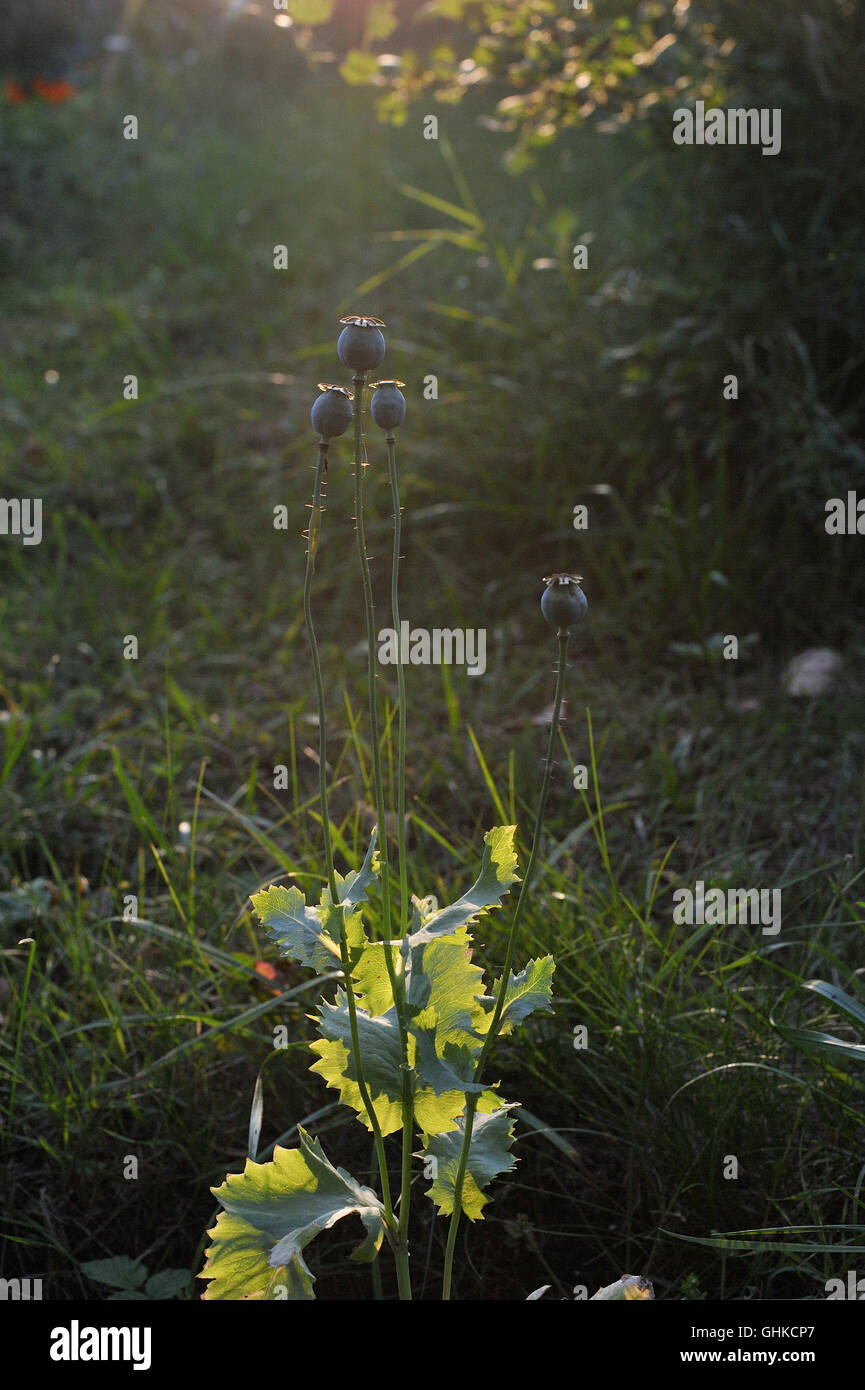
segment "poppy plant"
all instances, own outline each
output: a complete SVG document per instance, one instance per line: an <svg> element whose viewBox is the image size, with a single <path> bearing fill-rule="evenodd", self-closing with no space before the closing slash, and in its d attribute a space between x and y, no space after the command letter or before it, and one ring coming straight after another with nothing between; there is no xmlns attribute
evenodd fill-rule
<svg viewBox="0 0 865 1390"><path fill-rule="evenodd" d="M380 1298L379 1252L390 1248L400 1300L411 1300L410 1211L419 1183L412 1161L421 1157L427 1197L449 1225L441 1298L450 1299L459 1219L482 1220L490 1182L514 1168L515 1108L486 1075L492 1047L534 1012L551 1012L553 956L532 960L518 973L512 972L519 927L539 852L564 686L569 629L580 605L573 576L559 589L566 606L556 610L559 661L545 767L529 856L507 937L502 974L490 980L473 958L472 931L484 914L499 908L518 878L515 824L487 830L475 883L441 907L431 895L410 893L406 834L406 688L399 679L397 759L392 759L391 723L380 720L372 585L365 539L364 479L368 469L363 424L366 373L386 355L382 320L353 316L342 320L337 355L354 374L352 400L345 389L322 385L310 420L319 437L302 606L317 701L319 812L324 863L323 886L310 903L298 887L273 882L251 896L251 906L280 954L316 971L316 985L336 980L335 990L317 1006L314 1071L338 1094L373 1139L370 1186L331 1162L319 1141L297 1124L298 1147L275 1146L267 1162L257 1162L258 1130L242 1173L232 1173L214 1193L222 1209L211 1232L203 1271L207 1300L312 1299L314 1279L304 1251L318 1234L346 1216L358 1215L367 1233L351 1258L374 1265L373 1286ZM366 636L370 757L377 821L360 868L338 872L333 851L346 843L333 829L329 809L326 691L312 617L314 558L322 543L323 490L328 448L354 422L354 511ZM394 434L407 413L399 381L373 382L371 417L385 433L393 515L391 616L399 633L400 504ZM396 764L396 786L387 788L383 768ZM391 1163L385 1141L399 1135L398 1154ZM387 804L397 806L396 831L390 832Z"/></svg>

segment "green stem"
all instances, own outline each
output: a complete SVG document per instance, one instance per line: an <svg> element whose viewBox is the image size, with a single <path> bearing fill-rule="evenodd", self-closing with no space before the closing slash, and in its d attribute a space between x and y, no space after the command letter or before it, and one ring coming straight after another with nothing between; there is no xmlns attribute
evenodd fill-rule
<svg viewBox="0 0 865 1390"><path fill-rule="evenodd" d="M388 434L386 442L394 521L391 593L392 623L397 636L398 660L397 670L399 727L398 732L398 849L400 888L401 935L409 929L409 903L405 824L406 814L406 753L407 731L406 696L398 589L401 539L401 514L398 475L395 454L395 437Z"/></svg>
<svg viewBox="0 0 865 1390"><path fill-rule="evenodd" d="M327 742L326 705L318 645L312 618L311 603L312 578L315 570L315 557L321 529L323 483L329 443L323 436L319 441L303 593L304 618L312 657L317 699L319 726L319 793L328 886L332 905L336 907L340 900L335 875L328 805L326 768ZM353 1055L355 1059L358 1088L373 1134L381 1181L386 1224L391 1242L398 1236L398 1225L394 1216L383 1136L363 1075L356 1006L351 973L351 964L344 923L344 913L340 913L339 945L349 1016Z"/></svg>
<svg viewBox="0 0 865 1390"><path fill-rule="evenodd" d="M558 663L556 685L543 780L537 808L531 848L507 943L503 970L493 1014L475 1070L474 1083L480 1081L488 1054L495 1040L501 1020L518 930L538 854L552 773L553 755L563 696L569 631L559 629L558 634ZM472 1092L467 1099L464 1127L464 1137L454 1187L454 1203L445 1255L442 1295L444 1301L450 1300L454 1254L461 1213L462 1195L471 1142L473 1123L480 1093Z"/></svg>
<svg viewBox="0 0 865 1390"><path fill-rule="evenodd" d="M319 443L309 530L303 596L304 619L311 652L316 690L319 728L319 795L328 887L334 904L339 901L335 876L331 832L328 807L326 765L327 733L325 696L318 645L312 617L311 604L312 578L315 572L315 557L320 536L323 507L323 491L329 441L322 436Z"/></svg>
<svg viewBox="0 0 865 1390"><path fill-rule="evenodd" d="M375 684L377 655L373 595L365 536L365 469L363 429L363 405L365 373L357 372L353 376L354 395L355 505L357 541L361 572L367 639L367 655L368 697L376 812L378 822L382 893L382 926L385 964L393 994L401 1045L403 1077L402 1093L403 1145L401 1211L398 1241L394 1245L400 1296L404 1301L412 1298L405 1225L403 1219L403 1204L407 1202L405 1183L406 1148L405 1129L412 1122L413 1094L408 1059L408 1041L405 1023L405 975L402 961L397 972L391 954L391 943L393 939L391 891L386 811L381 759L380 735Z"/></svg>
<svg viewBox="0 0 865 1390"><path fill-rule="evenodd" d="M399 599L399 575L401 540L401 511L394 435L388 434L386 443L394 522L391 585L391 604L393 628L397 635L398 723L397 809L398 827L398 853L400 888L400 936L408 932L410 919L406 843L406 753L407 731L406 687L403 657ZM411 1078L407 1068L404 1072L402 1106L402 1158L399 1227L402 1238L407 1239L411 1202L411 1164L414 1130L414 1110Z"/></svg>
<svg viewBox="0 0 865 1390"><path fill-rule="evenodd" d="M383 1301L383 1291L380 1259L378 1252L373 1259L370 1266L371 1279L373 1288L373 1297L375 1301ZM369 1173L370 1179L370 1186L374 1188L377 1157L374 1151L371 1161Z"/></svg>
<svg viewBox="0 0 865 1390"><path fill-rule="evenodd" d="M367 639L368 699L372 752L374 791L378 823L382 889L383 935L386 942L392 941L392 915L388 841L384 789L382 772L379 723L375 686L376 666L374 604L365 536L365 469L363 431L363 401L365 373L356 373L353 378L354 390L355 496L356 532L361 572ZM389 960L390 953L385 950L385 959Z"/></svg>

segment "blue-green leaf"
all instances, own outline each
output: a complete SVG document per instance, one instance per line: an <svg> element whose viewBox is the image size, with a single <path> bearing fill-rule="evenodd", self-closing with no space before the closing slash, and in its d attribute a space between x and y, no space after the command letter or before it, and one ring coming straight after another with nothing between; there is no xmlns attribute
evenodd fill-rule
<svg viewBox="0 0 865 1390"><path fill-rule="evenodd" d="M380 874L380 859L376 850L377 828L374 827L367 852L360 870L350 872L344 877L335 873L338 888L341 890L340 905L350 908L355 907L362 901L366 899L369 886Z"/></svg>
<svg viewBox="0 0 865 1390"><path fill-rule="evenodd" d="M412 1029L416 1042L415 1063L418 1076L422 1084L431 1088L437 1096L452 1091L466 1093L484 1091L486 1083L473 1083L474 1063L477 1049L446 1042L437 1044L436 1033L422 1029Z"/></svg>
<svg viewBox="0 0 865 1390"><path fill-rule="evenodd" d="M421 917L422 926L411 934L410 941L412 946L428 942L439 936L452 936L462 927L466 926L484 910L497 906L512 883L518 880L514 846L515 826L505 826L492 829L485 834L485 845L480 873L471 888L453 904Z"/></svg>
<svg viewBox="0 0 865 1390"><path fill-rule="evenodd" d="M80 1267L87 1277L95 1282L113 1288L128 1291L138 1288L147 1277L147 1267L139 1260L123 1255L83 1262Z"/></svg>
<svg viewBox="0 0 865 1390"><path fill-rule="evenodd" d="M353 910L366 899L369 886L380 873L380 864L376 849L376 832L374 828L361 869L342 876L336 872L335 879L339 899L337 905L332 904L329 889L324 888L318 907L309 906L298 888L273 885L253 895L251 902L270 938L278 944L281 953L320 972L331 968L341 958L339 942L343 930L351 952L358 955L365 942L361 912Z"/></svg>
<svg viewBox="0 0 865 1390"><path fill-rule="evenodd" d="M365 1081L373 1094L383 1093L392 1099L399 1099L402 1093L401 1048L396 1012L394 1008L384 1014L372 1016L362 1009L356 1009L358 1034ZM319 1029L326 1042L341 1042L349 1054L351 1049L351 1026L346 993L339 987L334 1003L323 1002L319 1007ZM311 1070L321 1072L329 1080L327 1069L318 1062ZM351 1058L348 1075L355 1081L357 1075ZM312 1043L313 1049L327 1055L320 1043Z"/></svg>
<svg viewBox="0 0 865 1390"><path fill-rule="evenodd" d="M513 1138L513 1121L509 1112L514 1106L503 1104L491 1113L475 1113L467 1167L464 1179L461 1207L470 1220L482 1218L482 1208L489 1200L482 1191L497 1175L512 1170L516 1161L509 1151ZM426 1194L434 1201L441 1215L449 1215L453 1212L455 1183L465 1131L465 1116L458 1118L456 1129L446 1134L424 1135L425 1157L434 1157L437 1163L437 1176Z"/></svg>
<svg viewBox="0 0 865 1390"><path fill-rule="evenodd" d="M499 1029L500 1036L512 1031L513 1027L536 1010L550 1013L551 984L555 964L552 956L531 960L524 970L518 974L510 973ZM500 979L494 985L490 995L497 999L501 984Z"/></svg>
<svg viewBox="0 0 865 1390"><path fill-rule="evenodd" d="M395 1132L402 1124L402 1054L395 1007L374 1017L361 1008L356 1010L357 1024L364 1078L383 1136ZM319 1007L319 1028L323 1039L309 1044L320 1060L311 1067L312 1071L322 1076L328 1085L339 1091L341 1102L354 1110L367 1128L372 1129L361 1094L356 1064L352 1049L350 1019L345 992L338 988L334 1004L322 1003Z"/></svg>
<svg viewBox="0 0 865 1390"><path fill-rule="evenodd" d="M173 1299L190 1283L190 1270L170 1268L156 1273L149 1278L145 1286L145 1292L148 1298L152 1300L165 1301Z"/></svg>
<svg viewBox="0 0 865 1390"><path fill-rule="evenodd" d="M295 887L273 885L251 896L251 903L271 939L278 944L281 954L321 972L328 970L341 961L339 934L344 928L350 950L358 951L364 943L362 913L343 914L342 908L331 906L329 891L325 888L319 907L308 906L302 893ZM350 880L341 880L337 875L337 887Z"/></svg>
<svg viewBox="0 0 865 1390"><path fill-rule="evenodd" d="M334 962L340 960L339 948L336 942L323 928L321 917L316 909L307 905L304 896L297 888L274 885L253 895L251 902L270 938L278 944L281 955L287 956L320 971L333 968Z"/></svg>

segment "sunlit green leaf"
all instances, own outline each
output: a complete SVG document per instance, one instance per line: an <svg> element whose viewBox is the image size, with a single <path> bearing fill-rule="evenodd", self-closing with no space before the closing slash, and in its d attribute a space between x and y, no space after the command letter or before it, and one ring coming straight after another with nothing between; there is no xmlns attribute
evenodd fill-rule
<svg viewBox="0 0 865 1390"><path fill-rule="evenodd" d="M311 1050L319 1055L320 1060L309 1069L322 1076L328 1086L338 1090L341 1103L352 1109L371 1132L372 1131L353 1064L350 1048L339 1039L332 1040L322 1039L310 1044ZM371 1102L382 1134L386 1136L400 1129L402 1121L401 1099L368 1088Z"/></svg>
<svg viewBox="0 0 865 1390"><path fill-rule="evenodd" d="M364 40L366 44L374 43L388 38L397 26L398 21L395 15L395 5L394 0L372 0L367 14L364 31Z"/></svg>
<svg viewBox="0 0 865 1390"><path fill-rule="evenodd" d="M374 1191L361 1185L341 1168L335 1168L324 1155L320 1144L299 1127L300 1147L292 1150L276 1147L271 1161L261 1164L248 1159L242 1174L229 1175L222 1187L212 1190L224 1209L213 1228L202 1277L210 1281L203 1298L216 1300L287 1298L291 1300L312 1298L313 1277L301 1253L317 1234L351 1213L359 1215L368 1235L351 1258L367 1261L374 1258L384 1234L383 1207Z"/></svg>
<svg viewBox="0 0 865 1390"><path fill-rule="evenodd" d="M287 11L291 17L298 25L313 26L328 22L332 16L334 4L332 0L287 0L286 7Z"/></svg>
<svg viewBox="0 0 865 1390"><path fill-rule="evenodd" d="M470 1043L477 1038L479 1024L483 1022L484 1014L479 1001L483 994L483 970L472 963L468 935L463 927L454 937L440 937L411 948L407 981L407 1005L417 1027L434 1029L441 1042Z"/></svg>
<svg viewBox="0 0 865 1390"><path fill-rule="evenodd" d="M397 188L405 196L434 210L442 212L461 222L466 224L478 231L482 229L482 220L476 212L449 201L427 191L405 183L400 183Z"/></svg>
<svg viewBox="0 0 865 1390"><path fill-rule="evenodd" d="M367 945L352 974L358 1005L374 1016L384 1014L394 1007L393 993L384 952L389 953L394 970L399 959L399 946L394 943L373 942Z"/></svg>
<svg viewBox="0 0 865 1390"><path fill-rule="evenodd" d="M455 1130L458 1118L465 1108L466 1099L463 1090L445 1091L438 1095L431 1087L418 1087L415 1092L414 1108L417 1125L423 1133L440 1135Z"/></svg>
<svg viewBox="0 0 865 1390"><path fill-rule="evenodd" d="M360 1008L356 1012L363 1075L374 1110L383 1134L393 1133L402 1126L402 1052L395 1007L375 1017ZM309 1045L320 1058L310 1069L339 1091L341 1101L355 1111L367 1128L372 1128L362 1099L355 1057L352 1050L350 1018L345 991L338 989L335 1004L323 1003L319 1008L319 1028L323 1038Z"/></svg>
<svg viewBox="0 0 865 1390"><path fill-rule="evenodd" d="M358 1008L357 1023L364 1078L377 1119L384 1135L396 1132L402 1124L402 1053L395 1008L375 1018ZM310 1045L321 1059L310 1069L339 1091L341 1101L352 1108L367 1128L372 1129L361 1095L356 1066L351 1047L350 1020L345 993L339 989L334 1005L320 1005L320 1029L324 1037ZM465 1105L465 1097L461 1089L437 1093L433 1086L420 1081L414 1088L414 1107L418 1126L431 1132L451 1129ZM416 1061L416 1038L412 1034L408 1037L410 1066Z"/></svg>
<svg viewBox="0 0 865 1390"><path fill-rule="evenodd" d="M357 50L351 50L339 67L339 71L344 81L352 85L366 85L379 73L379 64L375 55Z"/></svg>

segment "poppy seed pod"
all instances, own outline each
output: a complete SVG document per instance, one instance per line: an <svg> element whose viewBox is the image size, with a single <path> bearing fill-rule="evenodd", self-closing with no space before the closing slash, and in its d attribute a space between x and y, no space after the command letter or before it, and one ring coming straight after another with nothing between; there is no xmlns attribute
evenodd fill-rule
<svg viewBox="0 0 865 1390"><path fill-rule="evenodd" d="M550 624L560 632L567 632L585 617L587 610L587 599L580 586L581 575L561 573L544 577L544 581L547 586L541 598L541 606L543 615Z"/></svg>
<svg viewBox="0 0 865 1390"><path fill-rule="evenodd" d="M374 390L370 405L370 413L375 423L383 430L390 432L397 428L403 423L406 413L406 401L400 389L405 383L397 380L389 380L370 383Z"/></svg>
<svg viewBox="0 0 865 1390"><path fill-rule="evenodd" d="M352 422L353 412L351 395L345 388L324 383L319 383L320 394L312 406L310 418L313 429L325 439L330 439L344 434Z"/></svg>
<svg viewBox="0 0 865 1390"><path fill-rule="evenodd" d="M356 372L366 372L379 366L385 357L386 345L381 329L386 326L382 320L376 318L351 315L340 319L340 323L344 326L337 343L337 354L342 364Z"/></svg>

